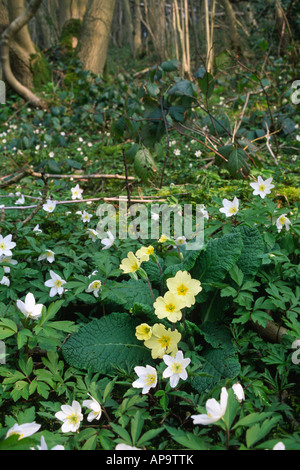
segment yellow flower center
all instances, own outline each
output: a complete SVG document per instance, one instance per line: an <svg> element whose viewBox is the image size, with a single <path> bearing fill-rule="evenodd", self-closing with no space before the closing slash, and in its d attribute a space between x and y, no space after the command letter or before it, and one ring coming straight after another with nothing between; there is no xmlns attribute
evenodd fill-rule
<svg viewBox="0 0 300 470"><path fill-rule="evenodd" d="M263 184L262 183L259 187L259 191L263 191L262 192L266 190L266 186Z"/></svg>
<svg viewBox="0 0 300 470"><path fill-rule="evenodd" d="M286 218L287 217L284 216L280 217L279 221L281 225L284 225L286 222Z"/></svg>
<svg viewBox="0 0 300 470"><path fill-rule="evenodd" d="M168 348L170 344L170 337L168 336L162 335L161 338L158 339L158 341L160 344L162 348Z"/></svg>
<svg viewBox="0 0 300 470"><path fill-rule="evenodd" d="M135 263L131 265L131 270L133 271L137 271L139 268L139 266L137 262L133 262Z"/></svg>
<svg viewBox="0 0 300 470"><path fill-rule="evenodd" d="M0 249L5 250L7 248L5 243L3 242L1 243L0 244Z"/></svg>
<svg viewBox="0 0 300 470"><path fill-rule="evenodd" d="M233 214L237 212L237 210L235 206L233 206L229 209L229 213Z"/></svg>
<svg viewBox="0 0 300 470"><path fill-rule="evenodd" d="M94 281L92 286L94 287L92 288L96 290L99 289L100 285L100 282L98 281Z"/></svg>
<svg viewBox="0 0 300 470"><path fill-rule="evenodd" d="M171 368L173 373L178 373L182 372L182 365L180 363L176 362L173 363Z"/></svg>
<svg viewBox="0 0 300 470"><path fill-rule="evenodd" d="M178 295L182 295L184 296L186 295L188 291L188 287L187 287L183 284L182 284L178 286L177 289L177 293Z"/></svg>
<svg viewBox="0 0 300 470"><path fill-rule="evenodd" d="M56 288L57 288L61 287L62 283L62 281L57 279L58 280L55 280L54 284Z"/></svg>
<svg viewBox="0 0 300 470"><path fill-rule="evenodd" d="M69 422L73 424L77 424L79 420L79 417L75 414L71 414L73 415L69 415L67 418Z"/></svg>
<svg viewBox="0 0 300 470"><path fill-rule="evenodd" d="M145 384L148 386L154 385L156 382L156 378L154 374L147 374L145 377Z"/></svg>
<svg viewBox="0 0 300 470"><path fill-rule="evenodd" d="M176 308L174 304L170 303L171 304L166 305L165 309L167 310L165 311L171 312L175 311Z"/></svg>

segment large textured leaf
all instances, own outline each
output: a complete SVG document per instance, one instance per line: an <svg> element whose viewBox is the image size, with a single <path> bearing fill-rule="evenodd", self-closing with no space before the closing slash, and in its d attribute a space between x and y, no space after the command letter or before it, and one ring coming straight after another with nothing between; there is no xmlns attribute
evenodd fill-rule
<svg viewBox="0 0 300 470"><path fill-rule="evenodd" d="M236 378L240 372L240 365L238 357L233 348L223 349L210 349L201 354L201 357L204 362L200 372L210 376L205 376L195 377L192 381L192 386L200 394L210 391L219 382L229 378L232 379Z"/></svg>
<svg viewBox="0 0 300 470"><path fill-rule="evenodd" d="M259 231L256 227L249 227L245 225L241 225L235 231L240 233L242 238L243 246L241 254L237 262L237 266L240 268L244 275L244 281L246 280L253 279L262 263L262 256L264 253L264 242L262 236Z"/></svg>
<svg viewBox="0 0 300 470"><path fill-rule="evenodd" d="M202 251L191 273L193 278L200 280L203 286L211 284L215 284L223 281L227 273L237 261L241 254L243 246L242 238L239 232L223 235L222 237L215 239L211 239L208 243L205 251Z"/></svg>
<svg viewBox="0 0 300 470"><path fill-rule="evenodd" d="M125 280L121 282L113 281L107 281L106 286L109 290L107 290L106 294L106 298L110 301L123 306L127 310L132 309L135 303L140 303L152 306L153 303L151 294L148 286L146 282L141 279L135 280L136 279L131 279L128 281Z"/></svg>
<svg viewBox="0 0 300 470"><path fill-rule="evenodd" d="M152 156L150 152L147 148L143 148L137 152L135 156L134 163L134 168L137 175L138 176L145 182L147 182L152 179L154 175L157 171L156 165Z"/></svg>
<svg viewBox="0 0 300 470"><path fill-rule="evenodd" d="M247 176L249 174L250 170L249 160L247 155L245 151L241 148L237 148L232 151L229 156L227 167L231 175L235 177Z"/></svg>
<svg viewBox="0 0 300 470"><path fill-rule="evenodd" d="M230 144L230 145L223 146L218 149L218 152L222 155L228 160L226 164L219 156L216 160L216 163L227 169L231 175L231 176L239 178L245 175L248 175L250 170L249 160L248 156L244 150L240 148L236 148L234 145Z"/></svg>
<svg viewBox="0 0 300 470"><path fill-rule="evenodd" d="M99 372L105 374L113 373L115 365L128 371L138 365L144 365L153 363L150 352L135 336L135 328L138 323L127 314L119 313L113 313L109 315L92 321L84 326L65 343L62 349L64 357L68 364L76 368L85 370L89 369L93 372Z"/></svg>

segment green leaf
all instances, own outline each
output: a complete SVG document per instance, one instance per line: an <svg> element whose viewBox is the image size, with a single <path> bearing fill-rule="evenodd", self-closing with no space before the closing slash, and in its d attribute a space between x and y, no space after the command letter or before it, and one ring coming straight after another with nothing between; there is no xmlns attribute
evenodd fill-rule
<svg viewBox="0 0 300 470"><path fill-rule="evenodd" d="M176 95L183 95L195 98L197 97L197 87L190 81L185 79L176 83L169 91L169 96Z"/></svg>
<svg viewBox="0 0 300 470"><path fill-rule="evenodd" d="M160 88L155 83L149 82L146 85L146 89L150 96L154 97L157 96L160 92Z"/></svg>
<svg viewBox="0 0 300 470"><path fill-rule="evenodd" d="M222 237L215 239L210 239L205 250L201 252L200 256L191 272L192 277L201 281L203 290L211 290L210 284L214 284L223 281L227 273L237 262L241 254L243 246L240 233L237 232L224 235ZM202 297L200 292L199 296Z"/></svg>
<svg viewBox="0 0 300 470"><path fill-rule="evenodd" d="M0 441L0 450L29 450L33 447L36 446L36 441L33 439L29 437L30 438L25 438L19 439L19 435L13 435L5 439Z"/></svg>
<svg viewBox="0 0 300 470"><path fill-rule="evenodd" d="M151 440L160 434L164 429L163 427L159 427L161 428L153 429L147 431L141 436L136 445L140 448L149 444Z"/></svg>
<svg viewBox="0 0 300 470"><path fill-rule="evenodd" d="M43 311L39 324L41 326L55 316L56 314L60 309L64 302L64 300L57 300L49 305L47 311Z"/></svg>
<svg viewBox="0 0 300 470"><path fill-rule="evenodd" d="M178 69L179 63L177 59L173 59L173 60L166 61L161 64L161 68L166 72L170 72L175 71Z"/></svg>
<svg viewBox="0 0 300 470"><path fill-rule="evenodd" d="M147 182L152 179L156 172L157 172L157 168L154 160L149 150L145 147L136 152L134 163L134 169L138 177L140 177L143 182Z"/></svg>
<svg viewBox="0 0 300 470"><path fill-rule="evenodd" d="M150 352L135 336L135 329L138 323L131 318L128 314L123 313L113 313L109 315L95 320L80 328L78 332L70 337L64 345L62 349L65 360L72 366L81 369L89 369L93 372L109 373L113 373L115 365L126 370L130 370L140 364L153 364Z"/></svg>
<svg viewBox="0 0 300 470"><path fill-rule="evenodd" d="M253 279L262 263L262 256L264 253L264 249L265 247L262 235L256 227L249 227L245 225L241 225L233 231L240 234L242 239L243 246L241 254L237 262L237 267L243 272L244 276L244 281L251 280Z"/></svg>
<svg viewBox="0 0 300 470"><path fill-rule="evenodd" d="M252 447L255 443L265 438L276 424L281 420L281 416L277 416L275 417L274 417L269 420L265 420L261 425L257 423L247 430L246 435L246 440L247 446L248 448Z"/></svg>
<svg viewBox="0 0 300 470"><path fill-rule="evenodd" d="M177 429L170 426L165 426L167 431L168 431L171 436L173 440L180 444L184 449L190 449L195 451L198 450L209 450L209 447L207 443L201 438L190 432L186 432L179 428Z"/></svg>
<svg viewBox="0 0 300 470"><path fill-rule="evenodd" d="M232 347L224 349L209 349L200 354L203 362L203 366L200 373L204 373L210 376L199 376L192 379L192 387L200 394L212 389L216 384L227 379L235 379L239 374L241 369L237 354L234 351Z"/></svg>
<svg viewBox="0 0 300 470"><path fill-rule="evenodd" d="M186 107L178 105L179 106L171 106L169 109L169 113L172 118L173 119L178 122L183 123L184 123L185 119L185 117Z"/></svg>
<svg viewBox="0 0 300 470"><path fill-rule="evenodd" d="M0 323L0 340L7 338L17 333L18 329L16 323L11 320L7 318L2 318L1 322Z"/></svg>
<svg viewBox="0 0 300 470"><path fill-rule="evenodd" d="M148 286L146 282L141 279L135 280L136 279L131 279L128 281L125 280L121 282L113 281L107 281L106 285L108 288L105 297L101 297L104 299L108 296L109 301L117 303L118 305L122 305L126 310L132 309L135 303L140 303L146 305L152 306L153 302L151 294Z"/></svg>
<svg viewBox="0 0 300 470"><path fill-rule="evenodd" d="M236 264L235 266L233 266L229 272L230 277L234 280L239 287L241 287L243 283L244 275L241 269L240 270Z"/></svg>

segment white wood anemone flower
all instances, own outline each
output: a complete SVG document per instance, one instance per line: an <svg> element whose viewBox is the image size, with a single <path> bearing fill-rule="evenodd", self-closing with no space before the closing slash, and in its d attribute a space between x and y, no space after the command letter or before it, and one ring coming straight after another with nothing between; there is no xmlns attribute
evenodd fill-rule
<svg viewBox="0 0 300 470"><path fill-rule="evenodd" d="M179 350L174 357L167 355L163 355L163 360L168 367L164 370L163 375L164 378L170 378L170 384L171 388L175 388L177 385L180 379L186 380L188 376L186 369L186 367L190 364L191 360L190 358L184 358L183 352Z"/></svg>
<svg viewBox="0 0 300 470"><path fill-rule="evenodd" d="M59 420L63 422L61 429L63 433L71 432L75 432L79 429L81 421L83 420L83 415L81 411L81 406L77 400L73 400L72 405L61 405L61 411L55 413L55 417Z"/></svg>
<svg viewBox="0 0 300 470"><path fill-rule="evenodd" d="M89 222L92 217L92 216L93 215L88 213L84 210L81 215L81 218L82 222L87 223Z"/></svg>
<svg viewBox="0 0 300 470"><path fill-rule="evenodd" d="M51 288L50 291L49 296L53 298L56 294L61 295L63 294L64 290L63 285L67 282L64 280L57 274L51 270L50 271L50 275L51 279L47 280L44 285Z"/></svg>
<svg viewBox="0 0 300 470"><path fill-rule="evenodd" d="M89 395L91 399L89 400L84 400L82 404L83 407L86 407L91 410L87 418L88 421L90 422L94 420L94 419L98 420L100 419L102 414L102 410L101 406L98 401L89 394L87 395Z"/></svg>
<svg viewBox="0 0 300 470"><path fill-rule="evenodd" d="M111 232L112 231L109 231L106 233L107 237L101 240L101 243L105 246L101 249L106 250L108 249L114 244L115 238Z"/></svg>
<svg viewBox="0 0 300 470"><path fill-rule="evenodd" d="M88 288L86 290L87 293L93 292L94 296L97 297L99 296L99 289L100 289L102 284L101 280L94 280L93 282L89 284Z"/></svg>
<svg viewBox="0 0 300 470"><path fill-rule="evenodd" d="M267 180L263 180L262 176L258 176L257 181L256 183L250 183L250 186L254 189L253 194L254 195L259 195L264 200L265 196L271 193L271 189L275 187L272 183L272 177L268 178Z"/></svg>
<svg viewBox="0 0 300 470"><path fill-rule="evenodd" d="M55 259L55 253L51 250L46 250L45 252L38 257L38 261L40 261L46 259L49 263L53 263Z"/></svg>
<svg viewBox="0 0 300 470"><path fill-rule="evenodd" d="M78 184L73 188L71 188L72 196L72 200L81 199L82 199L82 195L83 191L79 186L79 184Z"/></svg>
<svg viewBox="0 0 300 470"><path fill-rule="evenodd" d="M0 263L2 266L4 270L4 273L10 273L10 267L5 265L4 263L6 263L12 265L16 265L19 263L15 260L11 258L13 257L9 256L6 256L2 255L0 257Z"/></svg>
<svg viewBox="0 0 300 470"><path fill-rule="evenodd" d="M245 400L245 397L244 390L241 384L239 383L235 383L232 387L233 390L236 397L239 402L241 402Z"/></svg>
<svg viewBox="0 0 300 470"><path fill-rule="evenodd" d="M98 232L96 230L88 228L86 233L87 233L89 238L91 238L94 243L98 238Z"/></svg>
<svg viewBox="0 0 300 470"><path fill-rule="evenodd" d="M138 375L138 379L131 384L135 388L142 388L142 394L145 394L149 392L150 388L155 388L157 384L157 372L155 368L149 365L146 365L146 367L140 366L136 366L134 369L135 373Z"/></svg>
<svg viewBox="0 0 300 470"><path fill-rule="evenodd" d="M0 283L0 285L4 285L8 287L10 286L10 279L6 276L5 275L1 278Z"/></svg>
<svg viewBox="0 0 300 470"><path fill-rule="evenodd" d="M207 414L192 415L191 417L193 420L193 424L196 425L198 424L207 425L214 423L220 420L224 415L226 411L228 399L228 393L225 387L222 387L220 398L220 404L216 399L212 398L207 400L206 404L206 408Z"/></svg>
<svg viewBox="0 0 300 470"><path fill-rule="evenodd" d="M286 214L282 214L276 221L276 226L278 230L278 232L282 232L281 231L284 226L288 232L291 224L290 220L286 217Z"/></svg>
<svg viewBox="0 0 300 470"><path fill-rule="evenodd" d="M239 200L236 198L238 197L234 197L233 201L230 201L227 199L226 198L222 200L223 207L219 209L220 212L225 214L227 218L228 217L233 217L231 216L236 215L239 209Z"/></svg>
<svg viewBox="0 0 300 470"><path fill-rule="evenodd" d="M7 256L12 256L12 252L11 250L16 246L16 242L12 242L12 235L10 234L5 237L3 237L0 233L0 256L4 255Z"/></svg>
<svg viewBox="0 0 300 470"><path fill-rule="evenodd" d="M16 423L14 426L7 431L6 438L7 438L13 435L19 435L19 440L30 436L36 433L40 429L41 425L36 423L37 422L33 422L31 423L25 423L20 425Z"/></svg>
<svg viewBox="0 0 300 470"><path fill-rule="evenodd" d="M55 210L57 202L49 199L44 205L43 203L43 210L49 213L51 213Z"/></svg>
<svg viewBox="0 0 300 470"><path fill-rule="evenodd" d="M36 304L36 302L33 294L32 293L28 293L25 298L25 302L22 301L18 299L16 302L16 304L19 310L24 314L26 318L36 319L40 317L42 313L43 304Z"/></svg>

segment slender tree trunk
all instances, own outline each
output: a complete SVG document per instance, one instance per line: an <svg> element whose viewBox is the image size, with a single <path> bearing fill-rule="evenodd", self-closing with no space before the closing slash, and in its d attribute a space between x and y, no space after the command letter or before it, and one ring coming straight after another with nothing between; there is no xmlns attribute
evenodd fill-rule
<svg viewBox="0 0 300 470"><path fill-rule="evenodd" d="M128 44L133 55L134 55L134 41L133 37L134 35L133 20L131 10L130 1L128 0L123 0L124 16L124 31L123 31L125 39L125 43Z"/></svg>
<svg viewBox="0 0 300 470"><path fill-rule="evenodd" d="M211 12L209 11L209 7L208 0L205 0L205 13L206 35L206 68L209 73L213 73L214 53L214 30L215 10L215 0L211 0Z"/></svg>
<svg viewBox="0 0 300 470"><path fill-rule="evenodd" d="M221 0L221 2L225 10L226 19L228 23L229 27L229 33L232 45L233 48L235 52L240 53L241 53L241 50L240 37L238 32L237 23L236 17L232 6L230 2L230 0Z"/></svg>
<svg viewBox="0 0 300 470"><path fill-rule="evenodd" d="M181 51L180 64L181 62L181 73L184 77L184 75L190 76L191 71L189 42L189 25L188 21L189 15L188 4L187 0L180 0L180 10L179 8L177 0L174 0L174 7L176 23L177 33L177 37L179 37L179 48Z"/></svg>
<svg viewBox="0 0 300 470"><path fill-rule="evenodd" d="M140 0L135 0L134 24L134 57L138 57L141 55L143 48L142 38L141 17L141 11Z"/></svg>
<svg viewBox="0 0 300 470"><path fill-rule="evenodd" d="M24 99L33 105L38 107L41 106L46 106L44 102L32 92L17 79L12 71L10 63L10 45L12 40L16 38L20 41L24 41L23 44L24 48L28 47L30 53L32 45L31 45L29 40L30 38L27 25L30 20L35 14L43 0L31 0L26 9L22 11L20 7L22 2L19 2L12 0L9 6L11 15L12 13L12 6L16 7L15 13L20 13L18 17L6 28L1 37L1 41L0 45L1 51L1 60L4 77L11 88ZM25 48L26 54L24 54L24 61L28 59L28 52ZM26 68L23 70L29 70L29 64L25 62Z"/></svg>
<svg viewBox="0 0 300 470"><path fill-rule="evenodd" d="M88 0L87 9L83 21L78 44L78 53L85 70L88 70L96 74L102 74L103 72L107 57L107 53L112 22L116 0Z"/></svg>

